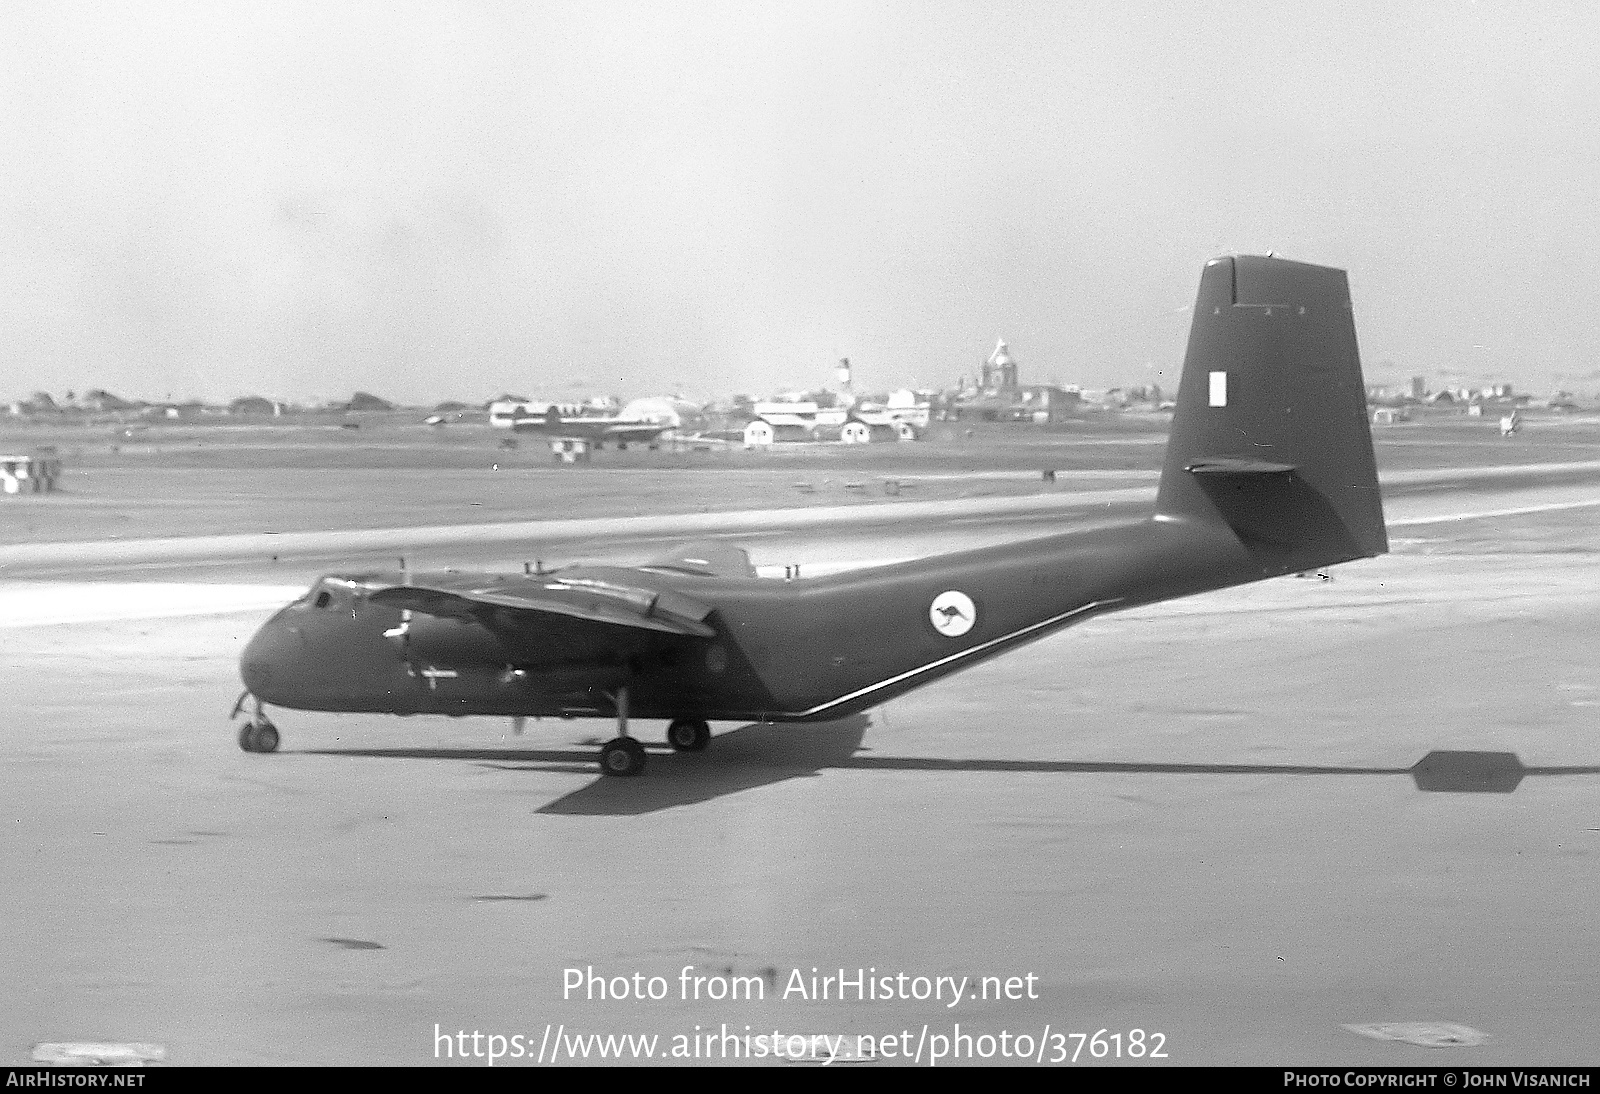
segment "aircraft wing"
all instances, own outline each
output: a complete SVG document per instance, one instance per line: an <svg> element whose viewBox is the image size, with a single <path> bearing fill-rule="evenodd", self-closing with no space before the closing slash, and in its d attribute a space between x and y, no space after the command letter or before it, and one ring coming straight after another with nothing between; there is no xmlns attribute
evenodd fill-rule
<svg viewBox="0 0 1600 1094"><path fill-rule="evenodd" d="M540 616L556 616L683 636L712 637L716 632L704 622L713 609L679 593L625 585L597 579L554 577L526 582L399 584L369 586L369 601L432 615L483 622L496 628L505 626L500 613L509 611L513 624L535 625Z"/></svg>
<svg viewBox="0 0 1600 1094"><path fill-rule="evenodd" d="M665 431L668 427L645 422L616 422L605 424L604 433L605 437L622 439L635 438L646 440L653 439Z"/></svg>

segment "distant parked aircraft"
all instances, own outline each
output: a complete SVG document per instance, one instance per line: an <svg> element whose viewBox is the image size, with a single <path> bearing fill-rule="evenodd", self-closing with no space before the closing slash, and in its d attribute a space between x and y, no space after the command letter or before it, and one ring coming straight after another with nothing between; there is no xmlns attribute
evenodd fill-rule
<svg viewBox="0 0 1600 1094"><path fill-rule="evenodd" d="M534 402L505 402L491 403L489 413L491 426L521 432L544 434L553 438L570 438L586 440L598 448L608 441L615 442L621 448L632 442L652 442L671 426L650 420L586 412L583 407Z"/></svg>

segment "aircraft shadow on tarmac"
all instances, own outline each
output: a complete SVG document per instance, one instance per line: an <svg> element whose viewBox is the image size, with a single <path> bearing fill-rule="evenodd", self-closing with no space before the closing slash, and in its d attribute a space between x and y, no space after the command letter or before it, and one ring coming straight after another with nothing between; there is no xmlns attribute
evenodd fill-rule
<svg viewBox="0 0 1600 1094"><path fill-rule="evenodd" d="M872 721L866 714L798 728L754 723L715 737L707 753L675 754L667 746L644 742L653 755L642 778L597 777L594 781L538 809L539 813L577 815L633 815L704 802L721 796L797 778L816 777L824 769L854 766L854 758ZM465 760L504 770L592 774L595 770L594 750L498 748L494 749L394 748L305 750L310 754L388 758Z"/></svg>
<svg viewBox="0 0 1600 1094"><path fill-rule="evenodd" d="M1408 768L1270 764L954 759L862 755L863 740L872 720L865 715L802 727L753 724L716 736L708 753L676 754L652 745L653 758L643 778L596 777L592 782L541 807L539 813L574 815L634 815L695 804L753 788L819 775L829 769L995 773L1354 776L1409 776L1420 791L1460 793L1512 793L1526 777L1600 775L1600 766L1526 767L1513 752L1435 750ZM588 774L594 771L593 750L561 749L382 748L306 750L307 754L466 761L503 770Z"/></svg>

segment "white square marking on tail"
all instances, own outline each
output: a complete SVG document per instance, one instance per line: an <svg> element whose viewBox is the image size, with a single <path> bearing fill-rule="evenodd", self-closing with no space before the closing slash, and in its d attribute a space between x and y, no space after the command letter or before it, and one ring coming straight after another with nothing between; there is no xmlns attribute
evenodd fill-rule
<svg viewBox="0 0 1600 1094"><path fill-rule="evenodd" d="M1225 407L1227 403L1227 373L1223 371L1211 371L1209 375L1209 406L1214 407Z"/></svg>

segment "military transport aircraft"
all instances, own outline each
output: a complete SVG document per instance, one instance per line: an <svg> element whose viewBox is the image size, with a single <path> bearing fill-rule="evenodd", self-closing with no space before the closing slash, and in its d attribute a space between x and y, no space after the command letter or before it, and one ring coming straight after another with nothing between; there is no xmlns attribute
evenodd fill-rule
<svg viewBox="0 0 1600 1094"><path fill-rule="evenodd" d="M619 416L583 412L581 407L564 407L559 405L501 401L490 404L490 426L510 429L516 432L537 433L556 438L583 439L601 448L607 442L612 442L624 449L628 443L651 443L671 427L663 423L640 419L626 419Z"/></svg>
<svg viewBox="0 0 1600 1094"><path fill-rule="evenodd" d="M272 752L280 739L262 704L309 710L472 715L614 717L618 735L600 749L602 772L636 776L645 766L645 751L629 732L630 718L667 719L667 740L680 751L705 749L711 720L802 723L838 719L1102 613L1381 554L1388 550L1345 272L1263 256L1214 259L1203 270L1155 511L1144 520L809 579L761 579L739 548L697 544L637 568L580 565L543 573L367 573L325 577L264 625L242 654L241 673L253 705L239 739L246 751Z"/></svg>

